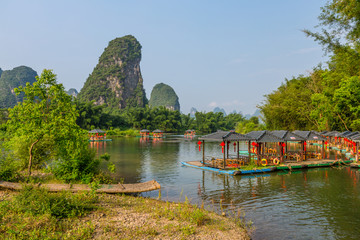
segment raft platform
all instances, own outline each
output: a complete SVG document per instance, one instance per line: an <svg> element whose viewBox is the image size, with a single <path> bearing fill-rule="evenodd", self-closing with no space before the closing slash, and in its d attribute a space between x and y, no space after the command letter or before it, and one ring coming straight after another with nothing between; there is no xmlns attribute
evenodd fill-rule
<svg viewBox="0 0 360 240"><path fill-rule="evenodd" d="M184 166L196 168L208 171L216 172L220 174L235 175L245 175L267 173L282 170L288 170L308 168L324 167L328 167L333 166L344 164L348 164L352 162L351 160L330 160L325 159L321 160L309 160L301 162L287 163L277 166L270 166L267 168L256 169L250 170L232 170L220 169L212 167L206 166L199 161L180 162ZM355 162L349 165L355 167ZM360 168L360 164L356 164L356 166Z"/></svg>
<svg viewBox="0 0 360 240"><path fill-rule="evenodd" d="M96 193L108 193L112 194L119 193L138 193L150 191L157 190L161 188L160 184L154 180L141 183L127 184L100 184L98 189L96 189ZM33 184L37 187L41 187L46 189L51 192L55 192L66 191L75 192L90 191L92 190L89 185L85 184ZM17 183L12 182L0 181L0 191L2 187L3 188L13 190L20 190L23 188L23 184Z"/></svg>
<svg viewBox="0 0 360 240"><path fill-rule="evenodd" d="M360 168L360 163L352 163L351 162L350 167L356 168Z"/></svg>
<svg viewBox="0 0 360 240"><path fill-rule="evenodd" d="M89 142L101 142L112 141L112 139L100 139L102 140L98 139L100 140L89 140Z"/></svg>

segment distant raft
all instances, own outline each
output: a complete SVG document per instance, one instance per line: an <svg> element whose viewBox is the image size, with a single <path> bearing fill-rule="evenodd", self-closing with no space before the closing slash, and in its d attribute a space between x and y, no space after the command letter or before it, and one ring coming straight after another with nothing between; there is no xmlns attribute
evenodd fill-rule
<svg viewBox="0 0 360 240"><path fill-rule="evenodd" d="M138 193L150 191L157 190L161 188L160 184L156 180L152 180L143 183L125 184L100 184L98 189L95 191L98 193L108 193L112 194L119 193ZM90 191L92 190L89 185L85 184L35 184L35 186L40 187L46 189L51 192L55 192L66 191L75 192ZM3 188L13 190L21 190L25 186L24 184L2 181L0 181L0 189Z"/></svg>

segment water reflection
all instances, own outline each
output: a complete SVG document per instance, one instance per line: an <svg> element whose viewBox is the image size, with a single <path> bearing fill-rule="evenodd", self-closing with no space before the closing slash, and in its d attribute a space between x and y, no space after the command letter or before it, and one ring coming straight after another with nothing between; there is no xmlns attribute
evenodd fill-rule
<svg viewBox="0 0 360 240"><path fill-rule="evenodd" d="M255 224L256 230L253 235L253 239L358 239L360 235L360 217L360 202L359 187L360 173L358 169L352 169L348 167L328 168L311 168L304 170L276 172L276 173L242 176L228 176L181 166L181 161L192 161L202 159L202 152L199 152L196 139L191 140L176 136L155 141L151 139L141 140L137 138L127 139L119 139L97 146L100 153L106 150L111 156L111 160L115 162L119 176L125 177L126 182L137 182L155 179L162 185L162 200L184 201L185 195L192 203L201 205L203 203L209 209L217 211L237 211L241 209L246 213L245 220L252 220ZM206 143L206 154L222 157L221 146L217 143ZM148 192L144 196L158 197L158 192ZM337 153L339 158L341 153L333 151L331 155L335 158ZM247 145L242 145L240 149L247 149Z"/></svg>
<svg viewBox="0 0 360 240"><path fill-rule="evenodd" d="M143 164L142 168L143 178L147 179L152 178L149 176L157 176L156 179L158 181L164 181L169 183L173 183L177 177L179 172L178 168L178 164L180 160L178 159L179 147L179 143L173 140L159 139L152 139L151 143L151 147L147 148L146 154L144 154Z"/></svg>
<svg viewBox="0 0 360 240"><path fill-rule="evenodd" d="M109 142L96 142L90 146L95 148L98 150L98 154L100 155L106 152L110 154L110 160L115 164L116 172L112 176L118 181L124 180L125 183L132 183L141 181L142 177L142 168L144 155L146 154L147 146L140 143L139 139L135 138L116 138ZM103 170L106 171L106 163L103 163Z"/></svg>
<svg viewBox="0 0 360 240"><path fill-rule="evenodd" d="M360 234L359 227L360 221L358 217L360 206L360 201L358 192L359 170L355 171L348 168L329 168L311 169L293 172L271 174L268 177L264 176L255 178L223 176L208 172L203 172L201 187L199 198L209 205L222 203L222 209L230 209L243 208L246 213L247 219L251 219L257 224L257 229L254 234L254 239L357 239Z"/></svg>

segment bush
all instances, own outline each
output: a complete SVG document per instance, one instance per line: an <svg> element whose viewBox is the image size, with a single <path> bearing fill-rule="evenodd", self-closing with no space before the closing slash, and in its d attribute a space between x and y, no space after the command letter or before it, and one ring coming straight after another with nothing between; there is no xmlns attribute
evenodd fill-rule
<svg viewBox="0 0 360 240"><path fill-rule="evenodd" d="M3 155L3 153L1 149L1 144L0 147L0 180L7 181L12 181L18 178L18 167L14 161L8 156Z"/></svg>
<svg viewBox="0 0 360 240"><path fill-rule="evenodd" d="M41 215L48 214L57 218L66 218L73 217L82 216L95 207L91 204L94 202L95 198L90 195L80 194L73 194L69 192L54 193L50 193L45 189L40 188L36 188L32 186L24 186L24 188L15 198L15 205L19 212L24 212L29 213L33 215Z"/></svg>

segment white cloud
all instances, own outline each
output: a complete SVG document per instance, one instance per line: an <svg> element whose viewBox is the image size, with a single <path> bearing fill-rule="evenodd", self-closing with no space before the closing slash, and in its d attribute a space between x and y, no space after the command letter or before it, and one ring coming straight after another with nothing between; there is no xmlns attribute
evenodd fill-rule
<svg viewBox="0 0 360 240"><path fill-rule="evenodd" d="M215 102L211 102L211 104L210 102L208 106L211 107L216 107L219 105Z"/></svg>

